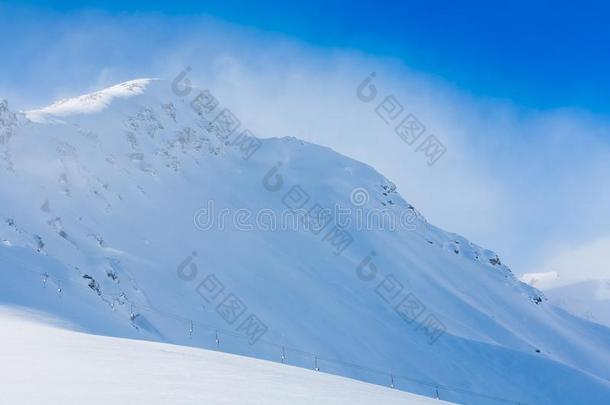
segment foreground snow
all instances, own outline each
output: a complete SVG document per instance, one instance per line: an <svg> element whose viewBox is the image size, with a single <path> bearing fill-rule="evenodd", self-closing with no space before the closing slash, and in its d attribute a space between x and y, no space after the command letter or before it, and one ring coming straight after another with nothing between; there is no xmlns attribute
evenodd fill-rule
<svg viewBox="0 0 610 405"><path fill-rule="evenodd" d="M65 404L69 403L96 404L286 404L408 404L419 405L448 403L378 386L317 372L279 364L211 351L158 343L90 335L65 330L25 318L23 313L18 314L4 310L0 311L0 404Z"/></svg>

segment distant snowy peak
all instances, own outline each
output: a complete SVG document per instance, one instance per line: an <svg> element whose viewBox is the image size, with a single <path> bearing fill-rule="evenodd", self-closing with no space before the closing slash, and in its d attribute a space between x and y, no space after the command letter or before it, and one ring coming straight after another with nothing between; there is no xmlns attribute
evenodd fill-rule
<svg viewBox="0 0 610 405"><path fill-rule="evenodd" d="M539 288L543 290L547 289L553 286L558 280L558 273L553 271L549 272L525 273L520 277L520 281L521 281L534 287Z"/></svg>

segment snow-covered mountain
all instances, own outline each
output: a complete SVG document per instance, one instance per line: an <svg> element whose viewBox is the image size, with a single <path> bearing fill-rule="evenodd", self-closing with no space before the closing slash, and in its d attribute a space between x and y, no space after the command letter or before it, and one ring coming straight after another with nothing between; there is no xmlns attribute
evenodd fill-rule
<svg viewBox="0 0 610 405"><path fill-rule="evenodd" d="M495 397L530 404L605 404L610 400L610 330L551 306L539 291L519 281L495 253L427 223L424 217L399 195L394 185L372 168L328 149L292 138L260 139L253 136L210 92L177 88L175 83L143 78L27 113L12 112L6 102L0 104L0 299L4 305L25 307L62 317L81 331L226 350L353 377L426 395L468 404L497 404Z"/></svg>

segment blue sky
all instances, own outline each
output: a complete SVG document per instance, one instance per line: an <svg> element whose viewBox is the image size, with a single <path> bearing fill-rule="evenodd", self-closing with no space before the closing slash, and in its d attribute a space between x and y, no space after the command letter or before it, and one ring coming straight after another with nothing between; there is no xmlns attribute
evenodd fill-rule
<svg viewBox="0 0 610 405"><path fill-rule="evenodd" d="M371 54L393 56L402 60L412 68L438 75L477 95L506 98L529 107L578 107L602 113L610 113L610 28L610 6L607 2L525 1L502 2L472 1L461 2L361 1L297 1L286 2L266 1L183 1L177 2L149 1L83 2L65 1L43 2L10 2L37 6L43 9L70 12L93 9L118 15L127 12L180 16L204 14L267 32L287 35L320 46L358 49ZM3 21L5 32L20 29L19 21Z"/></svg>
<svg viewBox="0 0 610 405"><path fill-rule="evenodd" d="M402 195L433 223L497 251L519 273L554 269L565 251L581 252L565 261L588 263L578 270L587 275L609 273L605 251L610 251L610 77L610 6L602 3L516 2L501 6L484 2L354 2L247 2L203 1L169 2L111 2L102 7L85 2L54 1L51 5L0 1L0 98L8 99L12 108L27 109L46 105L59 98L75 96L135 78L150 77L172 78L187 66L192 66L194 83L209 88L259 136L295 136L324 145L371 165L397 184ZM355 98L355 87L370 72L376 70L379 90L394 95L448 146L446 157L431 169ZM572 269L558 269L574 276Z"/></svg>

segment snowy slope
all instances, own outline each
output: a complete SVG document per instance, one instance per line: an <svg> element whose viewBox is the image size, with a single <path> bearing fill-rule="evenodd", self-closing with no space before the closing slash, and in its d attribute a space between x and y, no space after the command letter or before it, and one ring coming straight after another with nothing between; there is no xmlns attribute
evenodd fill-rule
<svg viewBox="0 0 610 405"><path fill-rule="evenodd" d="M592 280L554 288L544 291L550 302L559 307L563 308L576 315L596 323L610 327L610 280Z"/></svg>
<svg viewBox="0 0 610 405"><path fill-rule="evenodd" d="M0 106L0 301L54 314L89 332L205 347L221 346L224 350L278 361L285 351L287 363L311 368L317 355L322 370L386 385L394 375L397 387L432 397L441 385L441 398L471 404L497 403L490 396L537 404L607 403L610 396L610 329L574 317L548 303L539 291L517 280L496 254L433 226L397 193L393 184L370 167L324 148L291 138L258 140L238 131L226 135L217 116L223 105L216 106L209 93L177 95L168 81L142 79L23 114L12 113L5 103ZM315 207L331 208L330 223L322 230L315 226L320 216L306 216L310 229L279 226L279 218L298 207L315 213ZM359 225L371 212L399 225L395 228ZM352 243L341 245L333 226L341 217ZM346 363L365 365L366 371Z"/></svg>
<svg viewBox="0 0 610 405"><path fill-rule="evenodd" d="M428 405L448 403L313 371L221 353L165 344L96 336L67 331L28 319L22 314L3 310L0 315L3 327L0 331L0 356L3 360L0 370L0 404L64 404L68 403L89 404L263 404L267 405L332 404L395 404Z"/></svg>

